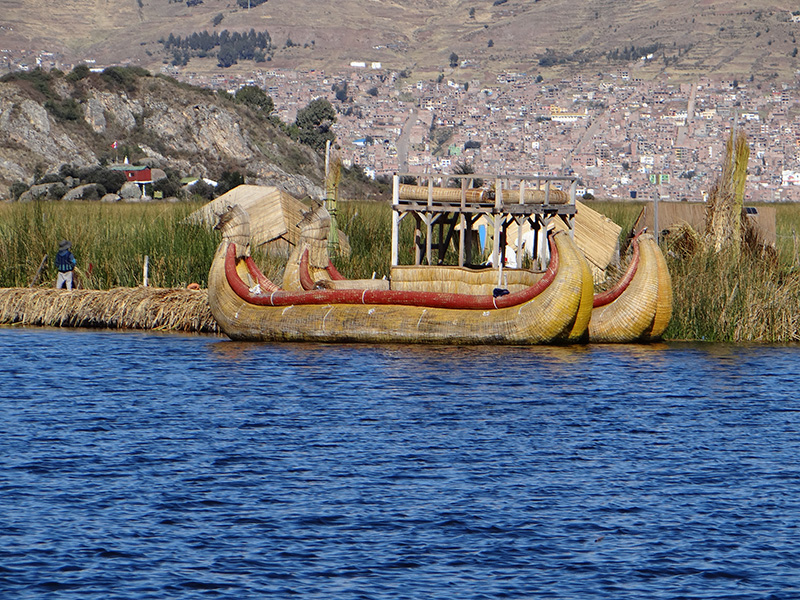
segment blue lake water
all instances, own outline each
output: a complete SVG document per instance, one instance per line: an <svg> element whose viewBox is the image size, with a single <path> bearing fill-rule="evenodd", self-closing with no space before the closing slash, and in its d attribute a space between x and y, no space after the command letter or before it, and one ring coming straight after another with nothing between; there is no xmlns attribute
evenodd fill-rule
<svg viewBox="0 0 800 600"><path fill-rule="evenodd" d="M512 348L242 344L211 337L93 331L4 328L0 336L0 598L139 599L143 598L464 599L495 598L789 599L800 597L800 347L700 345L609 346Z"/></svg>

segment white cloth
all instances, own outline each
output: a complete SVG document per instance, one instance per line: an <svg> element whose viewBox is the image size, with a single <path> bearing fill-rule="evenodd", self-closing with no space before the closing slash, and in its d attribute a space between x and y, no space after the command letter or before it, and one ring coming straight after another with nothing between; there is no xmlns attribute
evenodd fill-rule
<svg viewBox="0 0 800 600"><path fill-rule="evenodd" d="M516 251L511 245L507 245L505 251L505 267L510 268L517 268Z"/></svg>
<svg viewBox="0 0 800 600"><path fill-rule="evenodd" d="M58 275L56 285L56 289L61 289L62 286L67 288L70 292L73 288L73 271L68 271L66 272L59 272Z"/></svg>

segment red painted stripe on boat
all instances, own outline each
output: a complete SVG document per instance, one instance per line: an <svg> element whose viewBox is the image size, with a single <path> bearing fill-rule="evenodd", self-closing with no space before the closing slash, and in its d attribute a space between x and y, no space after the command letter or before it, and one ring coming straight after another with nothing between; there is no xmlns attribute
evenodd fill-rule
<svg viewBox="0 0 800 600"><path fill-rule="evenodd" d="M551 237L550 241L551 257L550 263L542 278L533 285L523 290L495 298L490 295L474 295L449 293L353 289L335 290L323 289L319 290L289 291L277 290L268 295L256 295L251 293L236 271L236 253L234 244L230 243L226 254L224 267L226 278L233 291L242 299L254 305L286 306L291 305L350 304L399 305L433 308L488 310L512 307L527 302L545 290L554 280L558 272L559 258L557 248Z"/></svg>
<svg viewBox="0 0 800 600"><path fill-rule="evenodd" d="M274 291L280 289L279 286L274 283L265 276L263 274L256 265L251 256L245 257L245 263L250 274L259 284L263 291Z"/></svg>
<svg viewBox="0 0 800 600"><path fill-rule="evenodd" d="M617 283L614 287L602 293L595 295L593 299L593 308L601 307L609 304L615 300L627 289L634 277L638 268L639 258L639 241L637 235L633 240L634 249L630 264L625 274Z"/></svg>
<svg viewBox="0 0 800 600"><path fill-rule="evenodd" d="M328 267L327 265L326 269L332 280L345 280L346 278L340 274L340 273L329 259Z"/></svg>
<svg viewBox="0 0 800 600"><path fill-rule="evenodd" d="M314 282L309 273L309 253L307 248L303 253L299 265L299 278L301 286L304 290L314 290Z"/></svg>

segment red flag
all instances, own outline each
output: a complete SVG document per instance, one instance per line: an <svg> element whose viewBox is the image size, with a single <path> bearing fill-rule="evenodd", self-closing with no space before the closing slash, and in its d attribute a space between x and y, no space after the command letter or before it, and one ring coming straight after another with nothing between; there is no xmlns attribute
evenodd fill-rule
<svg viewBox="0 0 800 600"><path fill-rule="evenodd" d="M111 146L113 149L117 149L118 144L116 140L115 140Z"/></svg>

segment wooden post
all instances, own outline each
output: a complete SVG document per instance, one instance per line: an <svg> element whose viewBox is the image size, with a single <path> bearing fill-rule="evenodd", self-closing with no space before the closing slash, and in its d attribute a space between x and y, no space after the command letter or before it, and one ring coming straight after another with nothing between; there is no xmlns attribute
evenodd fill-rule
<svg viewBox="0 0 800 600"><path fill-rule="evenodd" d="M148 286L148 274L149 260L149 256L145 255L144 259L143 274L143 286L146 287Z"/></svg>
<svg viewBox="0 0 800 600"><path fill-rule="evenodd" d="M547 219L543 216L538 220L539 226L537 237L537 244L538 248L537 257L537 269L540 270L544 269L549 261L549 246L547 238Z"/></svg>
<svg viewBox="0 0 800 600"><path fill-rule="evenodd" d="M460 223L459 240L459 247L458 266L463 268L465 261L465 245L467 242L467 215L462 212L458 217Z"/></svg>
<svg viewBox="0 0 800 600"><path fill-rule="evenodd" d="M392 224L391 253L391 266L397 266L399 258L399 233L400 219L398 209L399 211L399 176L395 173L393 176L393 190L392 207L393 211Z"/></svg>
<svg viewBox="0 0 800 600"><path fill-rule="evenodd" d="M660 194L660 184L656 189L654 197L654 234L655 240L658 245L659 242L659 230L658 213ZM661 177L657 173L656 177Z"/></svg>
<svg viewBox="0 0 800 600"><path fill-rule="evenodd" d="M494 226L494 233L492 257L492 263L494 267L502 267L502 257L500 244L501 242L502 216L500 210L503 201L502 182L500 178L497 178L495 184L495 205Z"/></svg>
<svg viewBox="0 0 800 600"><path fill-rule="evenodd" d="M415 265L420 265L422 260L422 255L421 224L421 218L418 212L414 212L415 222L414 238L415 254Z"/></svg>
<svg viewBox="0 0 800 600"><path fill-rule="evenodd" d="M426 212L425 216L426 230L426 257L427 265L432 265L432 249L433 221L433 212Z"/></svg>
<svg viewBox="0 0 800 600"><path fill-rule="evenodd" d="M30 284L31 289L36 284L44 267L46 264L48 258L48 254L45 254L32 280Z"/></svg>

